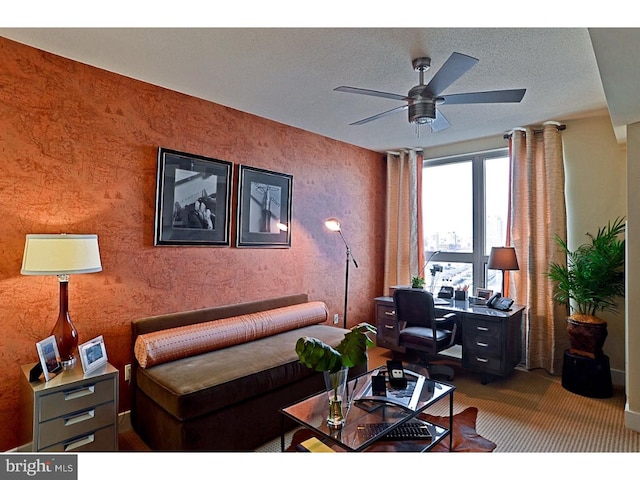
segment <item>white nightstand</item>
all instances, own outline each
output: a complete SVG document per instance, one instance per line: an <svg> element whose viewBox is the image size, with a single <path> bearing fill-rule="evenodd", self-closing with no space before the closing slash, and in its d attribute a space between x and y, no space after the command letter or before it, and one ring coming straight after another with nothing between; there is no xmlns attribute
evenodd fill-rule
<svg viewBox="0 0 640 480"><path fill-rule="evenodd" d="M48 382L42 379L34 382L29 382L29 373L34 364L22 365L20 380L20 448L32 451L71 452L84 451L116 451L118 447L118 431L117 427L119 371L109 364L85 375L79 360L73 368L62 372Z"/></svg>

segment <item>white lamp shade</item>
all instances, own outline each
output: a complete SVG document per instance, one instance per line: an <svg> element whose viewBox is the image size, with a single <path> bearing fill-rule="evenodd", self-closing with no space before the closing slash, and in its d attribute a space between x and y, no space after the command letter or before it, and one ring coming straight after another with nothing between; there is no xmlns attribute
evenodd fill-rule
<svg viewBox="0 0 640 480"><path fill-rule="evenodd" d="M330 218L325 221L325 225L329 230L334 231L340 231L341 229L340 221L335 218Z"/></svg>
<svg viewBox="0 0 640 480"><path fill-rule="evenodd" d="M97 235L53 234L27 234L26 239L21 274L26 275L67 275L100 272L102 269L99 251Z"/></svg>

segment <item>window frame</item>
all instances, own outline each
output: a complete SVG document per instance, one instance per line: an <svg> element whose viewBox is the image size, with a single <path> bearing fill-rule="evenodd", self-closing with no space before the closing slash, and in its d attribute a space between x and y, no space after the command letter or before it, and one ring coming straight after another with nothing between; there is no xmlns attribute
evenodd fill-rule
<svg viewBox="0 0 640 480"><path fill-rule="evenodd" d="M472 224L472 252L451 252L443 251L433 258L432 262L453 263L467 263L472 265L473 277L473 284L475 288L486 288L488 271L487 267L489 255L485 253L486 225L485 221L486 217L485 180L486 173L485 161L497 158L509 157L509 147L500 148L470 153L430 158L423 158L422 168L423 178L426 174L426 168L470 161L472 166L472 199L473 205ZM429 258L432 252L424 251L425 258ZM426 211L427 206L423 204L422 209ZM424 228L421 218L421 227ZM420 195L424 195L421 190Z"/></svg>

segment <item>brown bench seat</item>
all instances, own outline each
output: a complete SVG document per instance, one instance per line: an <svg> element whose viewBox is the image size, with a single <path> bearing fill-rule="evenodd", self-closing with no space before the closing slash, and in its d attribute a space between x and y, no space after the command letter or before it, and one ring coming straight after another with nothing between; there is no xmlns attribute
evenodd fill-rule
<svg viewBox="0 0 640 480"><path fill-rule="evenodd" d="M262 302L256 305L258 316L252 316L244 304L232 311L246 311L238 316L220 318L220 323L212 322L211 315L202 315L207 320L181 325L180 314L174 314L167 328L149 329L149 320L166 327L167 318L152 317L134 322L145 324L145 328L134 328L134 341L136 356L132 422L134 428L153 450L249 451L280 434L284 417L278 412L280 408L324 389L323 376L299 363L295 350L295 342L302 336L313 336L335 346L341 341L346 330L321 323L327 321L328 311L322 302L308 302L304 295L290 297L296 307L283 306L261 311ZM364 372L364 366L353 369L352 376ZM207 351L213 343L215 349ZM184 318L195 317L192 313Z"/></svg>

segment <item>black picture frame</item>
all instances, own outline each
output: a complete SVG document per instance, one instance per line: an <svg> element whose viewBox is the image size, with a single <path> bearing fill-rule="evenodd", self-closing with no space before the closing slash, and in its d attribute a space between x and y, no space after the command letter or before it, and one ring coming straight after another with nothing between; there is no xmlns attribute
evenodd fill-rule
<svg viewBox="0 0 640 480"><path fill-rule="evenodd" d="M155 227L154 246L168 245L173 246L230 246L230 216L233 163L226 161L160 147L158 153Z"/></svg>
<svg viewBox="0 0 640 480"><path fill-rule="evenodd" d="M292 210L293 176L289 174L275 172L258 168L240 165L238 179L237 231L236 240L236 246L240 248L291 248L291 220Z"/></svg>

